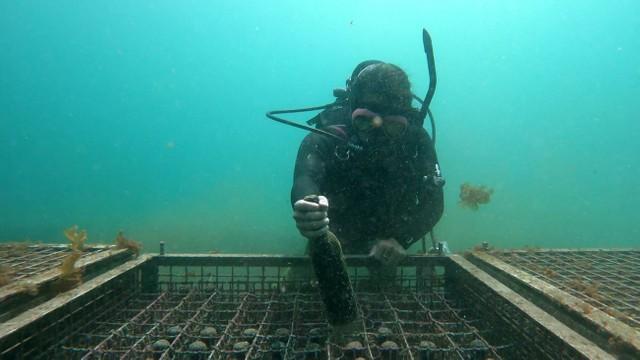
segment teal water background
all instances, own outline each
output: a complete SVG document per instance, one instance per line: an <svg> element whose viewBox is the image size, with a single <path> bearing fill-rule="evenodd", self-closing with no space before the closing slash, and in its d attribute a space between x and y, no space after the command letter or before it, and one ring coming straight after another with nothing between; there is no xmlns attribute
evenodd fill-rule
<svg viewBox="0 0 640 360"><path fill-rule="evenodd" d="M137 1L0 1L0 241L65 242L61 230L75 223L89 231L89 242L110 243L119 229L144 244L146 251L157 251L158 241L166 241L168 251L300 253L305 246L291 219L289 194L296 151L305 132L266 120L265 111L330 103L332 88L341 87L357 62L373 58L398 64L409 73L416 93L423 97L428 83L420 29L426 27L433 37L439 81L432 107L438 126L438 150L446 182L446 212L435 233L457 251L485 241L500 247L636 247L640 245L638 211L640 200L640 2L634 1ZM494 188L493 201L475 212L457 205L460 184L468 182Z"/></svg>

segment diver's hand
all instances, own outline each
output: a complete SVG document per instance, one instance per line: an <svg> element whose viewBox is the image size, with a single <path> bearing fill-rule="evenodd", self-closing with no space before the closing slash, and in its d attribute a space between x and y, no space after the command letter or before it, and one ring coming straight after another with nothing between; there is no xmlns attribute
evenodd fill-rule
<svg viewBox="0 0 640 360"><path fill-rule="evenodd" d="M371 250L370 255L379 261L386 266L395 266L406 257L406 250L393 238L388 239L381 239L377 240Z"/></svg>
<svg viewBox="0 0 640 360"><path fill-rule="evenodd" d="M326 197L322 196L318 196L318 202L309 201L304 199L299 200L294 203L294 209L293 218L295 219L297 228L304 237L311 239L319 237L327 233L329 229L329 219L327 213L329 205Z"/></svg>

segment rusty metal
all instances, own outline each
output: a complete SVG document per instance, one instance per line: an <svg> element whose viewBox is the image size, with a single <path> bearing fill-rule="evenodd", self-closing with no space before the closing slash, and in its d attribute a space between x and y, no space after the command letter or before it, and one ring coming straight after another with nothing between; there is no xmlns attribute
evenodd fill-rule
<svg viewBox="0 0 640 360"><path fill-rule="evenodd" d="M527 250L477 251L467 256L471 261L558 318L583 335L611 352L623 355L640 356L640 250L615 250L525 249Z"/></svg>
<svg viewBox="0 0 640 360"><path fill-rule="evenodd" d="M146 256L128 262L73 290L64 299L53 299L33 310L37 315L35 319L23 314L11 328L0 326L0 357L93 359L102 358L209 359L425 359L564 359L611 358L607 353L568 329L564 337L553 334L561 324L499 283L459 256L412 256L397 269L392 281L382 282L372 277L367 268L376 263L368 257L348 258L350 276L357 292L359 317L354 327L340 337L331 337L320 298L309 270L309 259L303 257L222 255L170 255Z"/></svg>

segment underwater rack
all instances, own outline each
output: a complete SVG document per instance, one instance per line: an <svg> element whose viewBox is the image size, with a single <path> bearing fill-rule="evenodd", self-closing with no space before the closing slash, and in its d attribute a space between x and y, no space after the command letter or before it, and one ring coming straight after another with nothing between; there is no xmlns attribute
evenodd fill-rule
<svg viewBox="0 0 640 360"><path fill-rule="evenodd" d="M347 257L349 272L358 300L358 327L341 340L330 340L328 324L317 289L309 275L289 276L287 271L310 267L309 258L271 255L195 254L148 254L129 261L0 325L0 357L42 359L146 358L167 359L353 359L360 357L367 359L589 359L637 358L640 352L627 336L602 344L591 333L564 318L566 310L545 311L543 295L530 294L504 283L460 255L409 256L398 268L395 277L382 282L373 279L367 270L376 260L361 256ZM625 261L635 261L640 252L625 253ZM468 255L477 258L490 255L487 251Z"/></svg>

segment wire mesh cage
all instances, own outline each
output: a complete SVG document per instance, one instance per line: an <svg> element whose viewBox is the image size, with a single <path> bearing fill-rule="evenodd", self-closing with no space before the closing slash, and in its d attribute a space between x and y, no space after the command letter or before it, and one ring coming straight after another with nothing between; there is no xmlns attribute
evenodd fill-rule
<svg viewBox="0 0 640 360"><path fill-rule="evenodd" d="M439 359L572 359L589 358L590 352L607 355L594 346L586 350L569 342L527 311L522 299L515 303L516 295L473 273L473 266L458 256L427 256L411 257L390 276L379 278L368 270L376 264L371 258L348 258L350 275L358 300L358 319L348 330L338 334L332 333L307 258L271 256L174 255L144 257L95 279L69 301L42 312L38 318L26 321L19 331L0 335L0 355L6 357L81 359Z"/></svg>
<svg viewBox="0 0 640 360"><path fill-rule="evenodd" d="M63 263L74 253L68 245L56 244L44 244L13 243L0 245L0 321L5 321L30 308L53 298L56 294L91 278L97 274L124 262L131 257L131 253L124 250L119 250L112 246L100 245L88 246L78 253L70 267L63 269ZM64 275L66 269L73 272L73 281L61 281L60 277Z"/></svg>
<svg viewBox="0 0 640 360"><path fill-rule="evenodd" d="M9 277L4 283L0 282L0 286L4 286L11 282L23 280L32 277L39 276L43 273L59 266L63 259L72 252L68 245L50 244L8 243L10 244L0 244L0 267L6 272L11 272L7 276ZM102 246L94 246L86 249L82 255L86 257L96 253L108 251L110 247Z"/></svg>
<svg viewBox="0 0 640 360"><path fill-rule="evenodd" d="M492 250L487 252L479 251L472 253L469 257L473 262L522 293L527 293L550 311L554 309L567 309L572 310L563 318L583 333L614 352L640 354L640 250L590 249L526 249L524 250Z"/></svg>

